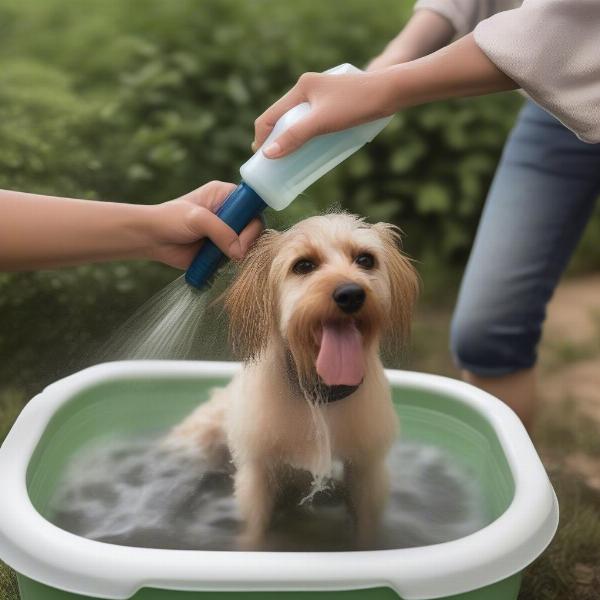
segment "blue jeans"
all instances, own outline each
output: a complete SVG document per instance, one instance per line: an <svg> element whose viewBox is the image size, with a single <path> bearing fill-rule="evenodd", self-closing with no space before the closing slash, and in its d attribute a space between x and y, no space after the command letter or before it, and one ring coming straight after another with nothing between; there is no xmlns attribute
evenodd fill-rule
<svg viewBox="0 0 600 600"><path fill-rule="evenodd" d="M528 103L522 111L506 145L486 202L461 287L451 329L451 349L458 366L480 376L500 376L531 367L536 363L537 350L547 305L589 218L600 190L600 144L585 144L553 117L532 103Z"/></svg>

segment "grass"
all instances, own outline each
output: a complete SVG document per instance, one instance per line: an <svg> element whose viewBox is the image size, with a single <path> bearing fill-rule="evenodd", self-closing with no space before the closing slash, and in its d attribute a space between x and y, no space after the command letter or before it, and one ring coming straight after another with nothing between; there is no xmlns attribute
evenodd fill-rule
<svg viewBox="0 0 600 600"><path fill-rule="evenodd" d="M9 388L5 389L0 389L0 442L2 442L8 433L10 428L25 404L25 395L24 393L13 388Z"/></svg>
<svg viewBox="0 0 600 600"><path fill-rule="evenodd" d="M582 452L593 457L600 457L600 437L597 423L585 415L576 401L573 397L567 396L556 406L546 411L541 411L535 432L534 439L539 452L548 455L549 460L553 457L564 457L577 452Z"/></svg>
<svg viewBox="0 0 600 600"><path fill-rule="evenodd" d="M561 512L559 529L555 538L545 553L528 568L525 574L519 600L597 600L600 581L600 493L591 490L582 479L571 474L562 467L548 468L551 480L558 496Z"/></svg>
<svg viewBox="0 0 600 600"><path fill-rule="evenodd" d="M600 580L600 491L593 489L583 477L572 471L568 458L581 454L595 458L600 457L600 438L597 425L578 406L576 398L566 397L542 407L533 438L558 496L561 509L561 520L557 536L547 551L526 570L519 600L590 600L599 598ZM449 375L456 375L447 351L447 341L450 311L447 305L428 301L420 310L414 329L412 349L403 362L403 367ZM542 372L567 367L581 360L588 360L600 352L600 343L578 348L567 344L544 349ZM25 394L14 388L0 389L0 440L5 435L24 403ZM0 600L19 600L15 577L7 566L0 562Z"/></svg>
<svg viewBox="0 0 600 600"><path fill-rule="evenodd" d="M25 403L25 395L14 389L6 389L0 391L0 441L3 441L11 426ZM4 563L0 561L0 600L19 600L16 578L13 572Z"/></svg>
<svg viewBox="0 0 600 600"><path fill-rule="evenodd" d="M554 369L562 369L567 366L598 356L600 353L600 311L593 310L588 312L591 322L590 334L587 339L576 343L569 339L563 340L554 339L545 341L543 348L543 367L546 372L550 371Z"/></svg>
<svg viewBox="0 0 600 600"><path fill-rule="evenodd" d="M16 578L13 571L0 561L0 600L19 600L19 596Z"/></svg>
<svg viewBox="0 0 600 600"><path fill-rule="evenodd" d="M546 351L548 354L546 361L546 369L560 368L583 361L596 356L600 349L600 344L595 339L584 343L578 344L568 341L559 342L554 341L546 345Z"/></svg>

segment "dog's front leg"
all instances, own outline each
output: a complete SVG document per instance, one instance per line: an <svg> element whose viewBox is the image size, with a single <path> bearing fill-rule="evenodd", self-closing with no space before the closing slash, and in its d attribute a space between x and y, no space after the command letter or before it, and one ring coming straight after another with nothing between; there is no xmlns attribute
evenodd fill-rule
<svg viewBox="0 0 600 600"><path fill-rule="evenodd" d="M372 547L375 541L382 513L388 498L389 490L389 474L384 459L379 459L372 461L347 463L345 467L345 479L349 497L350 507L354 513L356 528L356 544L358 548L365 549Z"/></svg>
<svg viewBox="0 0 600 600"><path fill-rule="evenodd" d="M243 530L239 538L239 545L242 549L251 550L259 550L263 544L265 534L270 522L275 500L274 484L272 475L264 465L253 462L239 466L235 476L235 495L243 522Z"/></svg>

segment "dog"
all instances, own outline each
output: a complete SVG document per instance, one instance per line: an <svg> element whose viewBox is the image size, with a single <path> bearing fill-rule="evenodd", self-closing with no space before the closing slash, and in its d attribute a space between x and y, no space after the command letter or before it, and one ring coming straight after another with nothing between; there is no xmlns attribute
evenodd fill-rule
<svg viewBox="0 0 600 600"><path fill-rule="evenodd" d="M211 397L169 434L172 445L199 449L211 461L221 461L229 454L234 466L234 491L244 525L239 544L246 549L261 549L279 495L290 480L290 473L308 472L312 477L312 487L306 499L325 486L336 460L343 464L343 483L356 526L356 546L367 547L371 542L388 495L387 453L397 434L398 422L380 357L381 343L396 343L407 338L419 282L409 259L401 253L399 229L386 223L370 224L350 214L329 214L305 219L286 231L266 230L247 254L223 301L230 320L230 335L234 351L242 358L243 366L226 387L214 390Z"/></svg>

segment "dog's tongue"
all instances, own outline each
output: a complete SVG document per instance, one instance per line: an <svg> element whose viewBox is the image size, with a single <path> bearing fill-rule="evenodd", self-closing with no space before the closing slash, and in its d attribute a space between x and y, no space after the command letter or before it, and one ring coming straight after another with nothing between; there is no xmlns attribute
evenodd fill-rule
<svg viewBox="0 0 600 600"><path fill-rule="evenodd" d="M350 322L342 323L327 323L323 325L321 345L316 362L316 371L326 385L346 385L350 386L360 384L364 375L364 368L362 338L354 323Z"/></svg>

